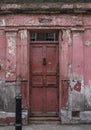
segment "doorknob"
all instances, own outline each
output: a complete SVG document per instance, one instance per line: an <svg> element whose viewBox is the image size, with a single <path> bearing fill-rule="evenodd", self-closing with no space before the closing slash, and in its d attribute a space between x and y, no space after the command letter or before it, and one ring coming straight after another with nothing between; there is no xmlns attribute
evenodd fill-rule
<svg viewBox="0 0 91 130"><path fill-rule="evenodd" d="M43 65L44 65L48 64L46 62L46 58L43 58Z"/></svg>

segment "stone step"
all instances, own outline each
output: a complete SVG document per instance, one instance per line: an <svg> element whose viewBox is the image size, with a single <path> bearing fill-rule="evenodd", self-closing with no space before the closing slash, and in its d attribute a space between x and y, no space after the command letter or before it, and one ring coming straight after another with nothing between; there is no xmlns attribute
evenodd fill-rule
<svg viewBox="0 0 91 130"><path fill-rule="evenodd" d="M29 119L29 123L34 123L35 124L36 123L38 124L43 123L55 123L59 124L60 122L60 118L58 117L30 117Z"/></svg>

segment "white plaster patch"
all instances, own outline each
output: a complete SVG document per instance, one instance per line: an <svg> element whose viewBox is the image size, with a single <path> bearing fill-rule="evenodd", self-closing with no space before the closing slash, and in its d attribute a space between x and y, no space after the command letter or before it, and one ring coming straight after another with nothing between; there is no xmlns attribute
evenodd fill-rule
<svg viewBox="0 0 91 130"><path fill-rule="evenodd" d="M6 112L6 117L15 117L15 113L12 113L8 112L7 114Z"/></svg>
<svg viewBox="0 0 91 130"><path fill-rule="evenodd" d="M8 117L10 118L11 117L15 117L15 113L11 112L8 112L0 111L0 118L4 118L4 119ZM27 109L26 111L22 111L22 118L26 118L28 114Z"/></svg>
<svg viewBox="0 0 91 130"><path fill-rule="evenodd" d="M13 70L8 70L6 73L6 78L10 78L9 77L14 75L15 74L11 71Z"/></svg>
<svg viewBox="0 0 91 130"><path fill-rule="evenodd" d="M28 111L27 110L23 110L22 113L22 118L26 118L28 115Z"/></svg>
<svg viewBox="0 0 91 130"><path fill-rule="evenodd" d="M91 45L91 41L85 41L85 45L88 46L90 46Z"/></svg>
<svg viewBox="0 0 91 130"><path fill-rule="evenodd" d="M0 26L5 26L6 24L4 17L0 22Z"/></svg>
<svg viewBox="0 0 91 130"><path fill-rule="evenodd" d="M21 29L20 34L21 39L23 39L27 38L27 30L22 30Z"/></svg>

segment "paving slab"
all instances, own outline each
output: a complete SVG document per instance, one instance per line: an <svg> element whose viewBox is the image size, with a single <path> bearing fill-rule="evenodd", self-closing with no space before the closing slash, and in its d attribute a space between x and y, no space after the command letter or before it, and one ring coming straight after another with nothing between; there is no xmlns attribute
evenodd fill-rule
<svg viewBox="0 0 91 130"><path fill-rule="evenodd" d="M91 124L87 125L67 125L53 124L32 124L30 125L24 126L23 125L22 130L91 130ZM0 130L15 130L15 127L13 126L0 126Z"/></svg>

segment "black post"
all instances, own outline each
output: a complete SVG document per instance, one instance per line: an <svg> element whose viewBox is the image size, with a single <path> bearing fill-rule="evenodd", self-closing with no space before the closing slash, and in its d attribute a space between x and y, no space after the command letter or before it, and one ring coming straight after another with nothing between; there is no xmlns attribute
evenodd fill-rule
<svg viewBox="0 0 91 130"><path fill-rule="evenodd" d="M16 113L15 126L15 130L22 130L22 96L20 94L16 94L16 99L15 97L16 101L16 108L15 113Z"/></svg>

